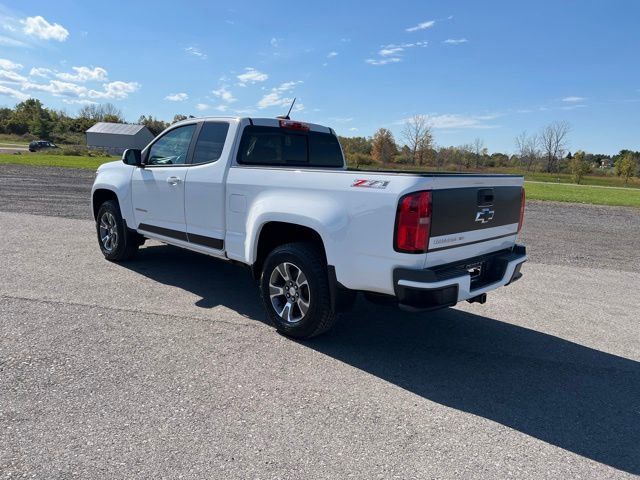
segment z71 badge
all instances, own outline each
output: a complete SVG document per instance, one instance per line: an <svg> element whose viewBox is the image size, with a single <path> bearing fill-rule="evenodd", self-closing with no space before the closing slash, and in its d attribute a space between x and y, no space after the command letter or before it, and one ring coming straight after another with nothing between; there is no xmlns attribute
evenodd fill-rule
<svg viewBox="0 0 640 480"><path fill-rule="evenodd" d="M388 181L376 180L362 179L358 179L353 182L352 187L370 188L381 189L385 189L390 182Z"/></svg>

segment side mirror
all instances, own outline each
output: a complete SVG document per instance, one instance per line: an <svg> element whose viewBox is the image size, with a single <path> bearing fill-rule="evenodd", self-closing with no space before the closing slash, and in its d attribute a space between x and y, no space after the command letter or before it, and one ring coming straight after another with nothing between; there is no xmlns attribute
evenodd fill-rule
<svg viewBox="0 0 640 480"><path fill-rule="evenodd" d="M138 167L142 166L142 159L141 150L133 149L128 149L124 151L122 158L123 163L134 166Z"/></svg>

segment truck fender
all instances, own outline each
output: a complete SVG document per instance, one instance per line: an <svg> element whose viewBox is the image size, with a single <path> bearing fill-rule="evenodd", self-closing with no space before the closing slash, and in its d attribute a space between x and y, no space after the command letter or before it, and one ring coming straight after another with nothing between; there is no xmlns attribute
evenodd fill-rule
<svg viewBox="0 0 640 480"><path fill-rule="evenodd" d="M339 240L344 237L349 222L346 210L336 202L329 199L325 196L304 194L305 196L288 193L273 193L258 196L253 203L248 211L246 227L245 259L250 266L256 261L258 249L258 242L263 226L270 222L283 222L310 228L316 232L322 240L326 255L328 264L332 265L337 259L338 253L336 245Z"/></svg>
<svg viewBox="0 0 640 480"><path fill-rule="evenodd" d="M93 216L93 201L94 195L97 190L108 190L113 192L117 197L122 217L131 228L135 228L131 191L131 178L134 167L124 169L120 168L108 168L109 164L105 164L106 169L102 167L97 171L96 179L93 185L91 194L92 212Z"/></svg>

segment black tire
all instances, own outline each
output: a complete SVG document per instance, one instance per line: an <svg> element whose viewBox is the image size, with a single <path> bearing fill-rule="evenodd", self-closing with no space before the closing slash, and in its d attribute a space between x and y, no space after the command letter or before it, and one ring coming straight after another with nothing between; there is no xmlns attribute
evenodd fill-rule
<svg viewBox="0 0 640 480"><path fill-rule="evenodd" d="M121 215L118 203L114 200L105 201L100 207L96 219L96 228L99 245L102 253L107 260L116 262L128 260L134 257L140 244L139 235L135 232L128 229L126 224ZM110 240L106 244L103 240L105 233L110 236ZM110 227L107 233L104 228L101 235L101 225Z"/></svg>
<svg viewBox="0 0 640 480"><path fill-rule="evenodd" d="M276 248L269 254L264 262L260 278L260 290L263 304L271 321L277 330L287 336L300 339L309 338L322 334L331 328L336 320L336 313L332 307L326 263L321 253L312 243L289 243ZM299 302L292 298L288 300L282 295L277 295L273 301L270 292L270 284L276 288L282 288L284 293L289 291L286 285L293 284L296 279L302 279L296 273L296 269L306 277L306 288L303 281L299 286ZM282 265L289 265L288 276L292 282L287 283L285 278L279 273L275 273L278 266L282 272ZM282 308L283 316L276 310L276 306L286 305L286 301L290 303L289 309ZM299 306L308 300L308 307L305 313ZM284 280L284 287L280 286L280 280ZM293 317L291 322L283 317Z"/></svg>

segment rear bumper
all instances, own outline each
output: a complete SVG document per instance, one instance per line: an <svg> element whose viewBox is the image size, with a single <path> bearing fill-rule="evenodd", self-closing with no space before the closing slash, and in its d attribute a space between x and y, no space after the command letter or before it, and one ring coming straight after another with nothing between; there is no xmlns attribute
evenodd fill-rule
<svg viewBox="0 0 640 480"><path fill-rule="evenodd" d="M513 248L492 253L452 264L444 265L429 269L417 270L402 268L395 269L393 273L394 290L400 306L410 310L432 310L452 306L461 301L480 296L499 287L507 285L521 278L521 266L527 260L526 249L523 245L515 245ZM480 274L472 276L469 270L480 267Z"/></svg>

